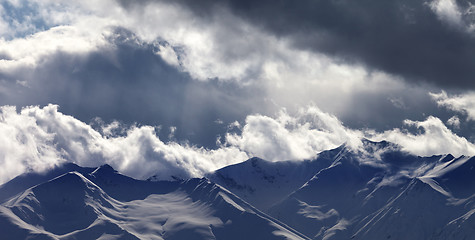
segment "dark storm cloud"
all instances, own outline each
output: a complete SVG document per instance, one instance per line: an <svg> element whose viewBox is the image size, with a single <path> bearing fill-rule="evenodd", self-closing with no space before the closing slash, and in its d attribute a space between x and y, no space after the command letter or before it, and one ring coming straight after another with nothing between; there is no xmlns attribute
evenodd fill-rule
<svg viewBox="0 0 475 240"><path fill-rule="evenodd" d="M191 79L189 75L164 62L161 57L154 53L156 47L150 44L140 43L131 32L119 28L113 40L114 49L102 49L83 55L58 52L43 58L41 66L34 69L21 69L10 74L0 74L0 104L5 105L14 105L18 106L58 104L62 113L71 115L88 123L96 117L102 118L106 123L115 120L130 124L136 122L142 125L161 125L160 137L166 141L172 126L176 127L175 140L186 140L193 144L209 147L215 146L217 135L225 133L228 123L242 119L261 103L255 99L251 102L253 91L233 84L214 81L201 82ZM219 123L218 119L225 123Z"/></svg>
<svg viewBox="0 0 475 240"><path fill-rule="evenodd" d="M370 69L375 69L402 76L408 81L424 81L444 87L461 88L475 88L475 42L472 34L464 27L448 23L435 14L428 1L391 0L387 1L364 0L360 1L342 0L304 0L300 1L282 0L226 0L222 1L204 0L182 0L176 1L189 8L199 16L213 20L213 11L224 6L236 15L249 21L267 31L279 36L291 38L295 46L335 56L342 61L362 63ZM462 24L469 24L473 16L463 11L469 8L469 1L459 1L458 5L462 11ZM124 7L132 7L130 1L121 1Z"/></svg>

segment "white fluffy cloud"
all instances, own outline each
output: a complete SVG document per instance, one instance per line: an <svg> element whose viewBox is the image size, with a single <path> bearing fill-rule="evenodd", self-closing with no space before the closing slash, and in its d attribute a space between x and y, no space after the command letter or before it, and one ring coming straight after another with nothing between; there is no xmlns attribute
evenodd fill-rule
<svg viewBox="0 0 475 240"><path fill-rule="evenodd" d="M467 115L468 120L475 120L475 93L471 92L463 94L450 96L444 91L438 93L430 93L430 96L436 101L439 106L445 107L451 110L463 113Z"/></svg>
<svg viewBox="0 0 475 240"><path fill-rule="evenodd" d="M384 133L374 133L370 135L372 139L379 140L386 140L398 144L405 150L411 153L421 156L427 156L451 153L458 156L463 155L475 155L475 145L467 140L466 138L458 136L445 126L443 122L438 118L431 116L423 121L417 121L405 120L404 124L409 127L414 127L418 129L417 133L412 133L406 129L395 129L383 132Z"/></svg>
<svg viewBox="0 0 475 240"><path fill-rule="evenodd" d="M26 171L39 170L43 170L51 167L58 162L59 154L55 149L53 141L53 134L49 133L42 129L38 128L36 121L32 118L28 118L17 114L14 107L5 106L0 109L0 184Z"/></svg>
<svg viewBox="0 0 475 240"><path fill-rule="evenodd" d="M94 10L87 7L87 2L77 3L74 1L37 1L33 0L19 1L8 0L4 2L4 6L8 6L8 11L17 13L12 15L6 14L2 21L0 18L0 26L7 30L0 33L0 53L3 57L0 61L0 72L10 73L18 68L29 68L40 67L43 60L50 55L60 52L79 54L85 54L103 47L108 46L107 38L111 36L111 27L114 26L114 20L103 16L87 14ZM107 9L112 12L115 8L111 4ZM2 7L0 12L6 12L5 7Z"/></svg>
<svg viewBox="0 0 475 240"><path fill-rule="evenodd" d="M1 133L0 182L3 182L23 172L30 170L43 170L65 161L70 161L83 166L98 166L106 162L125 174L138 178L146 178L158 173L158 179L167 179L173 176L185 178L202 176L206 172L234 163L242 161L248 158L247 154L234 147L211 150L170 142L164 142L157 137L154 127L148 126L137 127L133 126L127 129L124 136L117 136L103 135L87 124L67 115L60 113L56 105L49 105L43 108L37 107L27 107L17 113L14 107L5 106L1 108L0 129ZM110 132L111 125L103 127ZM112 123L112 128L119 127L116 123Z"/></svg>
<svg viewBox="0 0 475 240"><path fill-rule="evenodd" d="M319 152L334 148L346 142L353 147L358 147L361 143L361 139L363 135L361 132L345 128L342 124L335 116L323 112L314 106L302 109L301 108L295 116L291 116L285 111L281 111L276 118L259 115L252 115L247 117L241 133L235 134L228 134L226 138L228 144L235 146L255 156L274 161L284 160L309 159L313 157Z"/></svg>
<svg viewBox="0 0 475 240"><path fill-rule="evenodd" d="M475 155L475 146L464 138L458 136L449 130L439 118L431 117L421 122L406 120L405 125L419 129L419 133L411 133L403 129L395 129L379 133L368 130L355 130L347 128L333 115L323 112L315 106L303 108L294 114L289 114L283 109L275 118L261 115L249 115L241 128L238 132L228 134L218 149L211 150L174 142L164 142L156 135L156 128L149 126L131 126L125 128L116 122L104 126L98 131L87 124L58 111L58 105L49 105L42 108L35 106L23 108L19 113L14 107L6 106L0 107L0 184L23 172L33 170L40 171L65 161L70 161L83 166L97 166L107 163L127 175L138 178L146 178L156 174L159 179L168 179L173 176L185 178L202 176L206 173L231 164L241 162L252 156L258 156L272 161L309 159L314 157L321 151L334 148L344 143L356 150L361 144L361 137L368 137L374 140L386 140L399 144L405 150L418 155L428 155L450 153L457 155ZM234 125L239 128L239 124Z"/></svg>
<svg viewBox="0 0 475 240"><path fill-rule="evenodd" d="M99 49L97 48L107 46L106 35L110 35L110 33L89 31L82 31L76 27L70 26L56 26L45 31L36 33L27 37L10 40L0 39L0 53L8 58L0 60L0 72L11 73L19 68L33 68L41 64L42 58L46 57L50 54L60 52L80 54L86 53ZM91 22L83 24L93 24Z"/></svg>
<svg viewBox="0 0 475 240"><path fill-rule="evenodd" d="M43 170L65 161L70 161L83 166L97 166L107 163L125 174L138 178L146 178L157 174L159 179L168 179L173 176L185 178L190 177L199 177L206 173L231 164L241 162L252 156L257 156L274 161L293 159L298 160L311 158L321 151L335 147L346 142L355 147L360 143L361 132L345 128L337 118L314 107L303 109L293 116L283 111L275 118L259 115L248 116L241 132L227 135L223 144L217 149L211 150L174 142L164 142L156 135L156 128L151 126L131 127L124 128L116 122L102 126L99 132L87 124L58 111L58 105L49 105L42 108L35 106L23 108L18 114L14 107L7 106L1 107L0 150L2 154L0 161L0 182L3 182L23 172L34 169ZM122 133L115 136L113 132Z"/></svg>

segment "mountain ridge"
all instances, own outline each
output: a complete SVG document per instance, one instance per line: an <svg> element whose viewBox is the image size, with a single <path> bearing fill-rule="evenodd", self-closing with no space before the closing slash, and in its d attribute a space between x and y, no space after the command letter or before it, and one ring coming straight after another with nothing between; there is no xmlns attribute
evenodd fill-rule
<svg viewBox="0 0 475 240"><path fill-rule="evenodd" d="M138 180L122 175L106 164L85 175L76 171L65 173L50 180L31 187L11 198L2 204L0 210L0 233L4 236L11 236L15 239L34 237L40 239L91 239L110 238L119 239L243 239L308 239L303 235L268 216L240 199L230 192L211 182L207 179L191 179L184 181L170 181L154 182ZM112 192L111 196L106 192Z"/></svg>
<svg viewBox="0 0 475 240"><path fill-rule="evenodd" d="M29 238L42 239L73 239L77 238L120 239L312 239L324 240L357 239L468 239L475 234L473 227L475 223L475 157L455 157L449 154L424 157L416 156L404 151L398 146L389 142L374 142L365 139L361 148L355 149L344 144L334 149L322 152L313 160L270 162L259 158L255 158L219 169L203 178L165 181L137 180L121 174L108 165L92 168L85 168L72 164L57 167L43 174L26 173L0 186L0 234L17 239Z"/></svg>

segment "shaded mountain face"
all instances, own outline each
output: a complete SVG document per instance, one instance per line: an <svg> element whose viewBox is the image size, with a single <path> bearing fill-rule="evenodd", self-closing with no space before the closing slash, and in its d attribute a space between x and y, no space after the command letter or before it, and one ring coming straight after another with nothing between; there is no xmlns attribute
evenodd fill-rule
<svg viewBox="0 0 475 240"><path fill-rule="evenodd" d="M258 158L252 158L247 161L238 164L225 167L207 175L210 180L226 188L258 208L266 211L273 205L286 197L304 184L323 168L327 167L332 163L327 159L299 162L293 161L271 162Z"/></svg>
<svg viewBox="0 0 475 240"><path fill-rule="evenodd" d="M474 234L475 192L475 158L463 157L455 158L451 155L419 157L401 151L398 146L387 142L373 142L365 140L363 148L356 151L343 146L330 151L322 152L315 160L299 162L273 163L258 159L251 159L246 162L221 169L209 175L208 177L250 203L261 207L265 212L313 239L469 239Z"/></svg>
<svg viewBox="0 0 475 240"><path fill-rule="evenodd" d="M257 158L223 168L207 175L208 178L170 181L141 181L122 175L107 165L96 168L83 168L73 164L63 165L42 174L30 173L22 175L0 186L0 235L12 239L249 239L362 239L366 240L379 239L471 239L475 234L475 158L449 155L421 157L408 154L395 145L387 142L373 142L365 140L360 150L352 150L344 145L332 150L322 152L314 160L300 161L272 162Z"/></svg>
<svg viewBox="0 0 475 240"><path fill-rule="evenodd" d="M80 173L86 174L90 173L96 169L94 168L79 167L78 165L71 163L65 163L62 165L56 166L56 167L48 171L40 173L35 172L31 172L24 174L18 176L6 183L0 186L0 203L17 194L29 188L52 179L57 177L67 172L76 171Z"/></svg>
<svg viewBox="0 0 475 240"><path fill-rule="evenodd" d="M154 182L136 180L120 174L106 164L94 170L74 166L77 171L67 172L50 180L38 183L7 199L0 207L0 235L9 239L188 239L306 239L303 235L288 227L279 223L221 187L204 179L191 179L186 181ZM27 174L15 180L15 185L27 187L32 182ZM60 172L57 168L51 172ZM56 175L48 172L47 176ZM3 188L13 183L7 183ZM66 171L71 169L62 168Z"/></svg>

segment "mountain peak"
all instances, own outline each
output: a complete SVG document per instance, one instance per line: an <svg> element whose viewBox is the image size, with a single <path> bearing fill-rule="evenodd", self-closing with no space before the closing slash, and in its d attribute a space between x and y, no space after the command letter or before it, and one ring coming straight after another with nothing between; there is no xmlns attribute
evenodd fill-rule
<svg viewBox="0 0 475 240"><path fill-rule="evenodd" d="M32 188L32 189L37 195L38 191L45 191L49 192L53 188L59 190L63 193L70 193L75 191L80 192L84 190L87 192L94 191L98 191L99 187L81 174L81 173L74 171L64 174L46 182L38 185Z"/></svg>
<svg viewBox="0 0 475 240"><path fill-rule="evenodd" d="M78 172L84 175L86 175L94 171L94 168L81 167L73 163L69 162L65 162L57 165L50 169L43 172L28 172L23 174L16 177L10 181L0 186L0 202L3 202L21 192L22 191L34 186L48 181L69 172Z"/></svg>
<svg viewBox="0 0 475 240"><path fill-rule="evenodd" d="M105 175L103 174L109 175L107 174L112 174L119 173L113 167L108 164L104 164L94 170L91 174L92 175L97 176L98 174L101 175Z"/></svg>
<svg viewBox="0 0 475 240"><path fill-rule="evenodd" d="M249 159L248 160L248 161L255 162L259 161L263 161L263 159L258 157L253 157Z"/></svg>

